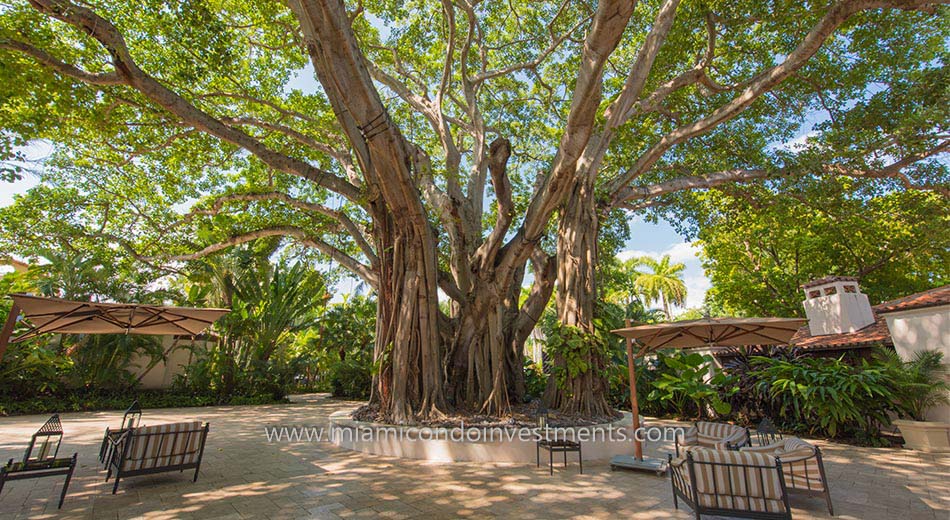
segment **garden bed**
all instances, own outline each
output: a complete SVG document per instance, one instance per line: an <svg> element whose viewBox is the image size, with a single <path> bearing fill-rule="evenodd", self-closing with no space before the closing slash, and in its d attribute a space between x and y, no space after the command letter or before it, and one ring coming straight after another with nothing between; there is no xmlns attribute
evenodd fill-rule
<svg viewBox="0 0 950 520"><path fill-rule="evenodd" d="M275 399L269 395L243 396L239 395L224 399L214 396L171 391L151 390L145 390L136 392L74 391L61 394L42 395L26 399L20 399L10 396L0 396L0 416L7 416L126 409L136 398L143 409L158 408L178 408L223 405L256 405L289 403L287 398Z"/></svg>

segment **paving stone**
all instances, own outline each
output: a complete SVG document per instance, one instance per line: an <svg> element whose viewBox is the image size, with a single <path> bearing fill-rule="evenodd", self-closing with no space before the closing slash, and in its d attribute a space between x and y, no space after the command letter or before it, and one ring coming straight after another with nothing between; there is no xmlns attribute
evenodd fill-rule
<svg viewBox="0 0 950 520"><path fill-rule="evenodd" d="M308 442L289 443L267 442L264 427L326 425L328 416L335 411L352 409L360 403L297 395L301 402L287 405L146 410L142 420L146 425L197 419L211 422L211 430L198 482L192 482L189 472L123 479L115 496L96 460L103 429L119 420L121 412L62 413L66 437L61 453L79 452L79 464L62 511L55 506L62 481L51 479L9 482L0 495L0 518L102 519L111 520L134 518L161 520L170 518L234 520L261 518L272 520L362 518L493 518L545 519L565 517L586 518L693 518L690 509L674 510L668 479L638 472L610 471L606 462L586 462L583 476L572 466L552 476L531 464L446 464L372 456L340 449L328 443ZM841 519L950 519L950 455L923 454L901 449L855 447L817 441L824 454L836 512ZM20 456L31 435L46 416L0 417L0 460ZM829 518L823 499L793 495L791 502L795 519ZM660 455L671 449L670 445L648 446L649 454ZM659 425L674 425L667 421L654 421Z"/></svg>

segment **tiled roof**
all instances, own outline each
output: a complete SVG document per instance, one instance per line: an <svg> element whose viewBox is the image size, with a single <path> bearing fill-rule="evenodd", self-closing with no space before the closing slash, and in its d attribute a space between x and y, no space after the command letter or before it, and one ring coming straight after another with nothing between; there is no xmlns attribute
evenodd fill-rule
<svg viewBox="0 0 950 520"><path fill-rule="evenodd" d="M875 318L874 323L858 331L852 333L812 336L807 325L801 328L790 341L791 345L810 350L830 350L850 347L859 348L882 344L887 345L893 344L884 314L888 312L892 312L950 304L950 285L945 286L885 302L872 307L872 312Z"/></svg>
<svg viewBox="0 0 950 520"><path fill-rule="evenodd" d="M945 286L918 293L901 298L882 303L875 308L876 312L881 313L885 313L903 311L945 305L950 305L950 284Z"/></svg>
<svg viewBox="0 0 950 520"><path fill-rule="evenodd" d="M790 342L794 346L809 350L825 350L849 347L868 347L881 344L892 345L892 339L884 317L875 313L876 322L858 331L851 333L812 336L807 325L799 329Z"/></svg>

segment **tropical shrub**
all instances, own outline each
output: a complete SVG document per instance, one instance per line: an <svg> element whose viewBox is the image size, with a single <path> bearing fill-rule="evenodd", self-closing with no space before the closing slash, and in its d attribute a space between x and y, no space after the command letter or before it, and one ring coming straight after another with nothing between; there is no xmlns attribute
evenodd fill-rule
<svg viewBox="0 0 950 520"><path fill-rule="evenodd" d="M638 405L641 414L656 416L666 416L673 413L672 408L669 404L658 399L650 400L650 394L654 389L654 383L663 371L656 357L652 356L647 358L639 358L635 359ZM620 356L616 356L617 360L611 368L610 379L610 393L609 402L616 409L627 410L631 409L628 362L624 351L621 362Z"/></svg>
<svg viewBox="0 0 950 520"><path fill-rule="evenodd" d="M137 357L149 365L153 365L163 359L164 352L160 338L155 336L124 334L105 334L79 336L76 344L68 347L74 364L70 377L73 387L105 389L129 389L135 387L138 382L130 369L147 367L133 366L132 360Z"/></svg>
<svg viewBox="0 0 950 520"><path fill-rule="evenodd" d="M268 254L239 250L230 256L209 259L192 273L191 286L187 288L190 301L206 305L230 307L232 311L215 323L215 340L194 350L195 360L177 381L178 388L201 392L212 391L222 402L234 395L269 395L279 400L294 383L301 363L292 355L297 335L314 327L327 299L325 280L320 273L301 262L270 264Z"/></svg>
<svg viewBox="0 0 950 520"><path fill-rule="evenodd" d="M223 401L215 395L168 390L111 391L81 389L27 397L0 396L0 415L46 414L68 412L110 410L124 410L136 398L144 409L160 408L175 408L209 406L222 404L239 405L285 403L286 399L275 400L270 395L234 395Z"/></svg>
<svg viewBox="0 0 950 520"><path fill-rule="evenodd" d="M893 410L894 387L890 379L891 373L880 364L862 360L859 365L852 365L839 358L800 358L794 361L755 356L752 361L755 370L753 376L759 379L760 388L772 398L780 419L786 426L812 434L820 434L832 437L851 436L872 442L879 437L880 425L889 423L888 412Z"/></svg>
<svg viewBox="0 0 950 520"><path fill-rule="evenodd" d="M544 373L543 366L526 358L524 370L525 372L525 392L527 401L533 399L542 397L547 383L547 375Z"/></svg>
<svg viewBox="0 0 950 520"><path fill-rule="evenodd" d="M332 368L331 383L332 392L335 397L342 397L358 399L368 399L372 388L372 376L369 363L362 363L353 359L349 359L337 362Z"/></svg>
<svg viewBox="0 0 950 520"><path fill-rule="evenodd" d="M708 405L718 414L725 415L730 413L732 407L719 396L721 391L735 392L735 378L721 371L715 370L712 356L680 351L676 354L658 353L658 360L669 369L661 373L652 383L653 389L648 396L649 400L666 402L672 404L680 416L686 416L688 407L702 418L707 414Z"/></svg>
<svg viewBox="0 0 950 520"><path fill-rule="evenodd" d="M58 345L51 344L48 337L9 345L0 364L0 396L6 399L25 398L57 392L65 387L68 378L74 366L73 359L60 353Z"/></svg>
<svg viewBox="0 0 950 520"><path fill-rule="evenodd" d="M753 347L733 348L723 364L723 371L734 378L734 385L720 393L720 397L732 407L731 417L736 421L745 424L756 424L763 418L772 418L780 416L776 402L771 396L769 390L761 385L756 369L752 362L755 357L767 357L773 359L795 362L802 354L800 349L781 346L755 346Z"/></svg>
<svg viewBox="0 0 950 520"><path fill-rule="evenodd" d="M372 362L375 339L375 323L376 301L364 296L355 296L338 303L327 306L317 320L315 326L301 334L291 354L295 368L298 389L309 391L331 391L335 396L362 399L369 398L372 381Z"/></svg>
<svg viewBox="0 0 950 520"><path fill-rule="evenodd" d="M935 350L918 351L912 360L904 362L895 351L882 349L877 353L876 358L887 371L891 383L895 408L899 418L924 422L927 410L934 406L947 403L949 386L944 378L946 367L943 362L943 353Z"/></svg>

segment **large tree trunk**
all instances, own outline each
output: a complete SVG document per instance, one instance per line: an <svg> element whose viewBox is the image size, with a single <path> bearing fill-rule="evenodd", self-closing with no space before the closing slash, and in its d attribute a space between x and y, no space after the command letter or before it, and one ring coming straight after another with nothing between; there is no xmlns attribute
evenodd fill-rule
<svg viewBox="0 0 950 520"><path fill-rule="evenodd" d="M450 347L447 362L446 378L450 399L460 407L487 414L502 415L508 414L512 400L518 402L523 396L523 375L513 377L511 365L515 356L506 340L513 329L516 316L511 316L509 298L502 299L485 289L474 294L471 300L459 309L457 330ZM517 389L511 392L512 384L516 385L522 380L520 395Z"/></svg>
<svg viewBox="0 0 950 520"><path fill-rule="evenodd" d="M438 417L445 408L442 384L440 343L437 326L439 316L436 287L437 272L434 265L435 247L430 238L416 236L412 226L395 225L400 219L377 219L376 226L387 225L387 231L380 234L378 251L385 251L386 258L381 260L374 362L380 368L375 378L375 399L380 406L380 416L397 424Z"/></svg>
<svg viewBox="0 0 950 520"><path fill-rule="evenodd" d="M525 302L520 305L521 287L524 276L524 268L520 268L514 281L501 296L487 282L469 293L470 299L456 311L456 327L454 336L448 341L449 349L445 360L447 393L450 401L463 408L502 416L508 412L510 405L523 402L525 395L524 366L524 344L537 323L553 291L556 274L554 256L549 257L539 250L532 258L535 279Z"/></svg>
<svg viewBox="0 0 950 520"><path fill-rule="evenodd" d="M300 21L305 43L317 76L350 143L364 177L363 189L373 221L373 235L377 252L378 292L375 362L379 368L374 399L380 406L380 415L387 420L402 423L438 416L445 407L439 333L437 240L430 226L416 182L417 168L412 147L392 121L371 79L342 1L291 0L289 4Z"/></svg>
<svg viewBox="0 0 950 520"><path fill-rule="evenodd" d="M585 180L576 183L569 198L563 208L559 225L557 249L557 273L558 287L556 300L558 317L561 325L577 327L586 333L594 332L594 313L597 296L596 281L598 221L592 175ZM562 385L550 378L545 396L548 406L559 409L562 413L593 418L605 418L613 415L613 411L607 401L609 386L606 376L607 361L602 354L594 350L590 357L588 370L573 377L568 373ZM563 366L565 360L554 358L555 365Z"/></svg>
<svg viewBox="0 0 950 520"><path fill-rule="evenodd" d="M453 380L455 401L474 405L480 412L497 415L509 412L509 374L519 365L523 341L512 335L524 265L547 225L548 216L559 203L587 139L599 103L603 64L620 39L634 6L629 0L599 3L584 54L584 71L580 74L564 137L555 160L553 179L544 184L531 206L509 254L501 253L504 234L514 212L504 171L511 145L503 138L491 143L491 172L500 206L500 224L487 240L485 249L471 261L471 283L459 285L462 300L456 308L454 340L443 354L439 335L437 240L432 230L417 182L424 174L410 144L389 117L371 77L341 0L288 0L301 24L301 31L318 79L351 146L365 181L362 187L374 222L373 235L376 241L379 301L376 354L379 369L376 398L383 418L400 423L430 417L444 406L443 379ZM586 403L576 409L597 412L599 408ZM443 355L452 368L442 372ZM596 225L589 239L596 248ZM598 387L586 387L583 392L600 392ZM468 246L455 253L468 255ZM515 398L519 392L515 381Z"/></svg>

